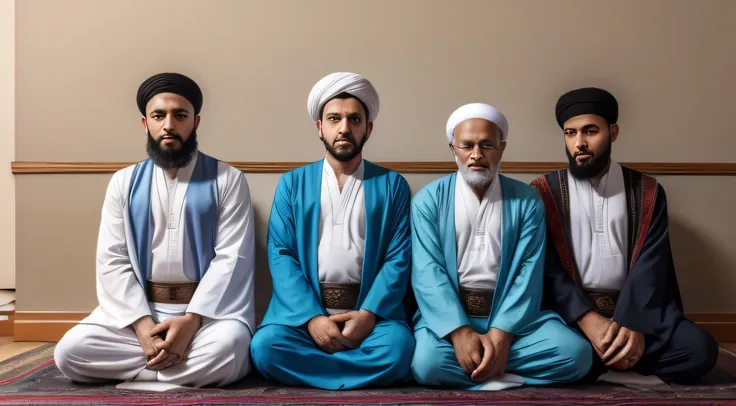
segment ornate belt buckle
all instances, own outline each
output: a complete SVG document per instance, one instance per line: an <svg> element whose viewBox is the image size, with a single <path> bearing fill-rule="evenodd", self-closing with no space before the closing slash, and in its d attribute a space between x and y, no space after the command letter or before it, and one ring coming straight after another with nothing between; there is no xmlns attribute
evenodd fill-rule
<svg viewBox="0 0 736 406"><path fill-rule="evenodd" d="M175 301L180 299L179 291L180 287L175 287L171 286L173 287L169 287L169 300Z"/></svg>

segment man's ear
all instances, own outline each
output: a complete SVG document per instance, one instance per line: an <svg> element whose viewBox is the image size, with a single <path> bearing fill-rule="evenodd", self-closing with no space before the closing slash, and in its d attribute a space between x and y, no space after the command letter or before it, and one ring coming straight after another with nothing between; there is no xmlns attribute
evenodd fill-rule
<svg viewBox="0 0 736 406"><path fill-rule="evenodd" d="M319 140L324 140L324 138L322 130L322 120L318 120L316 123L316 125L318 132L318 137L321 139Z"/></svg>
<svg viewBox="0 0 736 406"><path fill-rule="evenodd" d="M365 142L369 139L373 129L374 125L374 123L372 122L368 122L367 127L367 129L365 137L366 141L363 142Z"/></svg>
<svg viewBox="0 0 736 406"><path fill-rule="evenodd" d="M194 125L195 130L198 129L199 123L200 125L201 116L199 115L198 114L195 118L195 127Z"/></svg>
<svg viewBox="0 0 736 406"><path fill-rule="evenodd" d="M498 156L499 162L499 166L502 159L507 143L506 141L501 141L499 145Z"/></svg>
<svg viewBox="0 0 736 406"><path fill-rule="evenodd" d="M616 141L616 139L619 133L619 128L618 124L612 124L609 128L610 135L611 139L611 143L612 142Z"/></svg>

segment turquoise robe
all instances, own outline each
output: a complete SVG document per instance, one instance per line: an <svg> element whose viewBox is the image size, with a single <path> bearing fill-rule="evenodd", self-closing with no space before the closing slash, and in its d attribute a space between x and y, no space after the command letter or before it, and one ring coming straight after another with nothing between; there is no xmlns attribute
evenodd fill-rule
<svg viewBox="0 0 736 406"><path fill-rule="evenodd" d="M412 202L412 284L419 309L414 316L416 348L412 364L413 375L419 384L471 388L481 383L472 380L461 369L452 346L446 339L451 332L461 326L471 326L477 333L486 333L492 327L511 333L513 337L506 372L522 376L527 384L547 384L574 381L584 377L592 365L592 348L588 342L564 325L563 321L556 313L541 310L544 259L546 234L544 206L536 190L524 183L499 175L503 204L503 230L501 262L490 315L487 319L468 317L459 301L458 288L455 218L455 189L457 172L434 181L417 193Z"/></svg>
<svg viewBox="0 0 736 406"><path fill-rule="evenodd" d="M273 292L267 312L251 344L251 352L255 367L266 377L290 385L305 385L328 389L350 389L368 386L388 385L409 376L414 341L407 319L404 300L410 278L411 238L409 209L411 194L406 180L398 174L364 160L364 184L366 232L360 294L356 310L364 309L376 314L377 326L357 349L330 354L322 351L313 341L305 326L316 315L328 315L321 302L318 268L318 251L323 160L296 169L284 175L277 185L269 222L268 255L273 284Z"/></svg>

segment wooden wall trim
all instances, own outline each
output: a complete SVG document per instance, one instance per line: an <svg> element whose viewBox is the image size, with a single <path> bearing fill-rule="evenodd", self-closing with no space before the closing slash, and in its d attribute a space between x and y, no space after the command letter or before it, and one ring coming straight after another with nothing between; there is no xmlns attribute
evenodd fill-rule
<svg viewBox="0 0 736 406"><path fill-rule="evenodd" d="M15 315L14 316L15 310L11 311L0 311L0 316L6 316L9 318L6 320L0 320L0 337L13 337L14 335L13 331Z"/></svg>
<svg viewBox="0 0 736 406"><path fill-rule="evenodd" d="M81 320L88 316L88 312L19 311L16 311L13 329L13 337L14 341L33 341L58 342L66 332L75 326Z"/></svg>
<svg viewBox="0 0 736 406"><path fill-rule="evenodd" d="M66 321L46 322L42 321L28 322L20 322L16 320L14 325L13 338L13 342L56 342L60 341L64 334L75 326L79 322L73 321Z"/></svg>
<svg viewBox="0 0 736 406"><path fill-rule="evenodd" d="M13 161L11 165L12 174L90 174L111 173L130 165L135 162L53 162ZM668 163L646 162L621 162L626 166L649 174L678 175L736 175L736 163ZM428 161L424 162L376 162L377 164L402 173L433 174L442 174L454 172L457 168L455 163L451 161ZM505 173L515 173L538 174L549 172L568 167L566 162L502 162L501 171ZM309 162L235 162L228 162L245 173L283 173L304 165Z"/></svg>
<svg viewBox="0 0 736 406"><path fill-rule="evenodd" d="M89 314L84 312L30 312L16 311L13 332L14 341L39 341L58 342L66 332ZM718 342L736 342L736 313L692 313L687 315L688 318L712 334Z"/></svg>

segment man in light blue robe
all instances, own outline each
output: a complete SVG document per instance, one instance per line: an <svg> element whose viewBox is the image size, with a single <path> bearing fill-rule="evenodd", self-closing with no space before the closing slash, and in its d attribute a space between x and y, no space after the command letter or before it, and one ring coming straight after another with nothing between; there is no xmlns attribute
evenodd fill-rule
<svg viewBox="0 0 736 406"><path fill-rule="evenodd" d="M327 151L324 159L294 170L284 175L277 185L269 222L268 255L273 284L273 294L265 317L252 341L251 352L255 367L267 378L290 385L309 386L333 390L389 385L409 377L414 343L404 306L410 275L411 239L409 211L410 191L406 180L398 174L362 159L362 147L370 136L379 107L378 96L372 84L365 78L354 73L338 72L326 76L313 87L308 100L308 109L317 126L319 136Z"/></svg>
<svg viewBox="0 0 736 406"><path fill-rule="evenodd" d="M417 193L412 202L412 283L419 309L414 316L416 347L411 369L415 378L422 385L494 390L527 384L534 385L557 384L582 380L592 365L592 348L584 339L566 326L556 313L540 310L546 233L543 203L535 190L524 183L499 175L498 171L508 135L508 122L501 112L487 104L473 103L461 107L452 114L445 130L460 171L432 182Z"/></svg>

